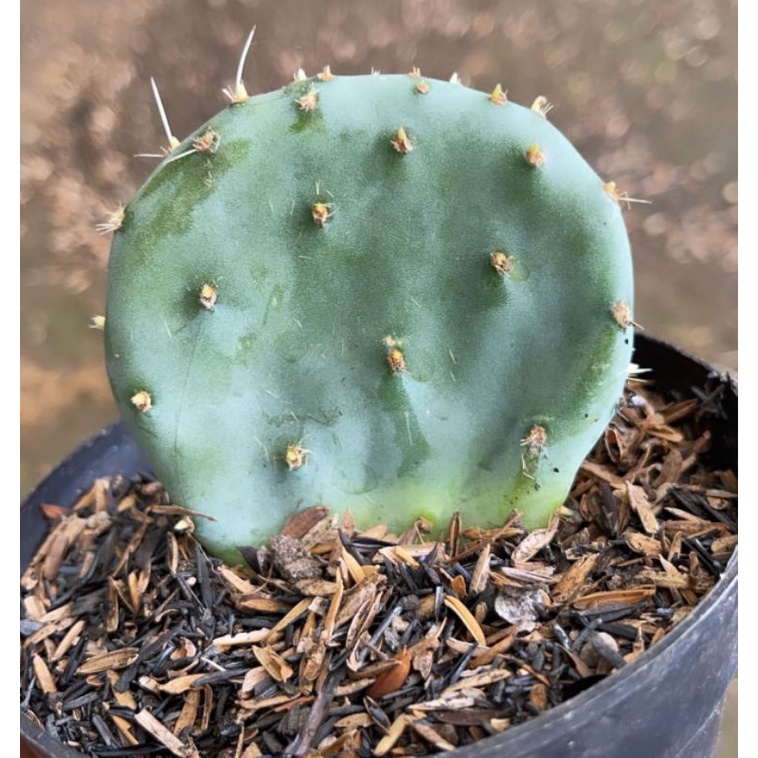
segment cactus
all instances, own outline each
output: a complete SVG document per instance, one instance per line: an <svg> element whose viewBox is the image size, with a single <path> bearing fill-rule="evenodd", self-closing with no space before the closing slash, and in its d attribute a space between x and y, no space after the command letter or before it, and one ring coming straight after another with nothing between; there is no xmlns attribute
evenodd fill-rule
<svg viewBox="0 0 758 758"><path fill-rule="evenodd" d="M216 554L234 561L236 545L262 543L298 509L320 503L351 514L360 528L382 522L399 531L423 516L438 530L459 509L466 524L495 525L517 508L526 526L544 524L566 498L577 469L612 416L626 376L633 334L631 254L614 184L605 184L547 118L544 97L528 109L510 102L500 85L487 94L450 82L410 75L334 76L328 68L314 78L301 76L279 91L249 98L239 77L230 105L170 152L119 216L110 256L105 330L108 374L118 406L135 438L175 501L216 518L196 520L196 535Z"/></svg>

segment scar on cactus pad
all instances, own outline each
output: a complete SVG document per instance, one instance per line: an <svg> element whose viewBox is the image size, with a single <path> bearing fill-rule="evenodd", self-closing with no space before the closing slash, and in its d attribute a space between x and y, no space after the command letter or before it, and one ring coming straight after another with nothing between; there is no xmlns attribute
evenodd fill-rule
<svg viewBox="0 0 758 758"><path fill-rule="evenodd" d="M149 462L176 502L216 518L196 520L196 534L210 550L232 562L239 559L235 546L265 542L296 510L323 503L340 513L349 509L360 529L380 522L399 532L422 516L438 531L458 509L467 524L498 525L516 508L529 528L545 524L569 493L575 472L611 418L623 387L632 350L632 263L619 198L547 119L544 97L527 109L508 100L500 84L490 94L429 77L419 91L420 74L339 76L326 69L315 78L300 75L282 90L249 97L239 68L228 107L170 151L123 213L113 221L105 327L108 374L120 411Z"/></svg>

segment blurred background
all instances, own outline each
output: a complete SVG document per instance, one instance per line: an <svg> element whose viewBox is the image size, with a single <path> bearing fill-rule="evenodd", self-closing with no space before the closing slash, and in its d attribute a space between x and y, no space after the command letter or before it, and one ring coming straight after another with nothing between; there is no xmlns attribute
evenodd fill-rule
<svg viewBox="0 0 758 758"><path fill-rule="evenodd" d="M251 94L279 88L301 67L310 75L329 63L336 74L409 71L416 64L425 76L448 79L456 71L466 85L489 92L500 81L511 100L527 106L540 94L556 106L549 117L574 143L598 173L632 197L651 201L624 210L635 256L637 290L635 320L652 333L676 343L726 370L737 370L737 0L221 0L64 0L24 0L21 9L21 491L22 496L60 459L116 415L102 365L101 333L88 328L91 315L102 313L109 238L97 235L94 226L121 203L127 203L157 162L132 156L157 151L166 142L149 84L155 76L174 134L181 139L225 105L221 88L233 82L239 54L252 25L258 28L243 78ZM736 708L731 708L722 758L736 754Z"/></svg>

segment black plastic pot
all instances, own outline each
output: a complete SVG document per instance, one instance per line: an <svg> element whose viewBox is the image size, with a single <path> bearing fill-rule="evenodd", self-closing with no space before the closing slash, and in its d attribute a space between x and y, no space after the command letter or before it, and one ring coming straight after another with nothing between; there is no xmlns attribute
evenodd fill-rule
<svg viewBox="0 0 758 758"><path fill-rule="evenodd" d="M459 758L485 758L499 756L513 758L706 758L714 755L726 689L737 670L737 556L736 552L718 583L687 619L638 660L575 697L531 721L447 754ZM47 501L70 507L95 477L117 473L128 475L149 469L120 423L99 433L51 473L26 500L21 510L21 568L22 572L45 535L46 525L38 506ZM639 334L636 339L635 362L651 370L658 387L690 393L692 386L708 394L718 391L726 416L713 413L713 466L737 468L737 398L734 384L702 362L661 341ZM21 721L21 738L40 756L81 756L23 717Z"/></svg>

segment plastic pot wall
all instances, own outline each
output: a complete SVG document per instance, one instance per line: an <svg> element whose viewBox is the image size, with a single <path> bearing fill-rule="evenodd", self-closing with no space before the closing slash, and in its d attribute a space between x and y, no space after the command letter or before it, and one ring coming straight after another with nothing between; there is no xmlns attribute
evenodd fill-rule
<svg viewBox="0 0 758 758"><path fill-rule="evenodd" d="M451 758L488 758L498 756L513 758L685 758L714 756L726 690L737 670L737 552L717 584L686 620L633 663L585 691L533 720L492 737L448 753ZM118 473L129 475L149 469L120 423L99 433L53 471L26 500L21 510L21 572L45 536L47 526L38 506L46 501L70 507L95 477ZM635 362L650 369L658 387L689 392L693 386L709 392L721 391L726 418L714 414L712 423L714 466L737 468L737 399L734 385L705 364L670 345L644 335L636 335ZM81 756L21 716L21 740L39 756Z"/></svg>

